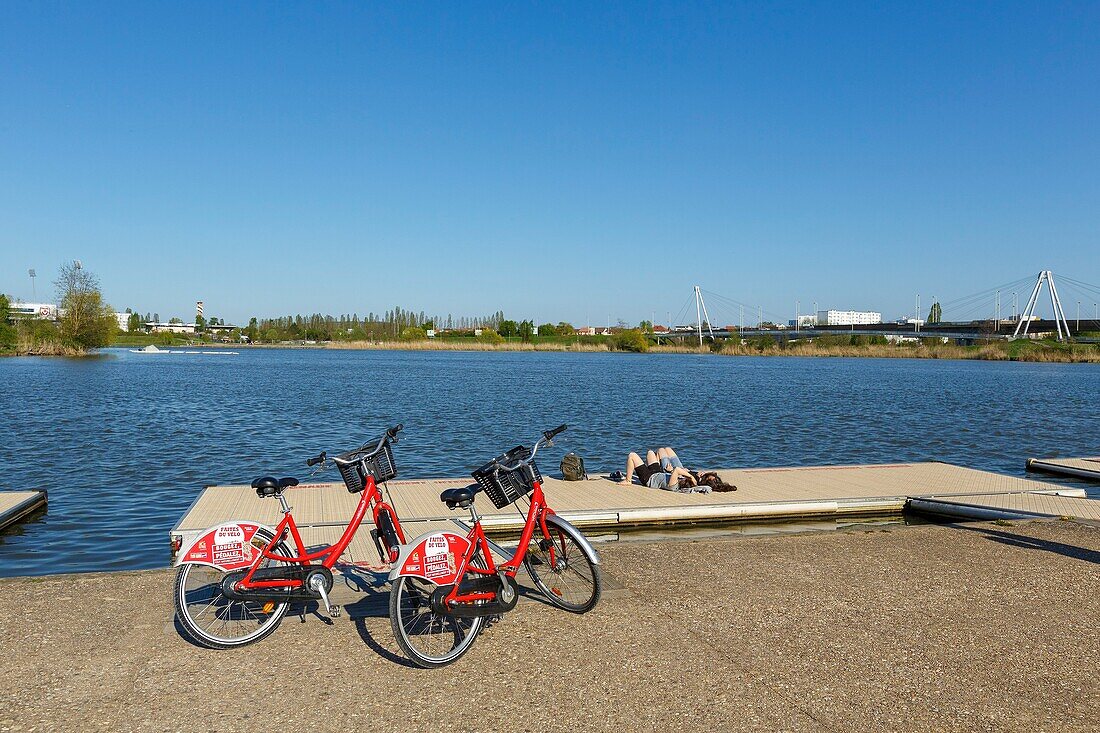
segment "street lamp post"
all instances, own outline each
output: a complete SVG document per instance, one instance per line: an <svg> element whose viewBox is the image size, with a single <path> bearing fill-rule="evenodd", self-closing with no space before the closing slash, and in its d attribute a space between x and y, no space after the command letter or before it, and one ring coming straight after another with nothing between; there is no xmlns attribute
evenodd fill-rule
<svg viewBox="0 0 1100 733"><path fill-rule="evenodd" d="M28 270L28 274L31 280L32 284L32 300L37 302L36 293L35 282L36 274L36 270L32 268Z"/></svg>

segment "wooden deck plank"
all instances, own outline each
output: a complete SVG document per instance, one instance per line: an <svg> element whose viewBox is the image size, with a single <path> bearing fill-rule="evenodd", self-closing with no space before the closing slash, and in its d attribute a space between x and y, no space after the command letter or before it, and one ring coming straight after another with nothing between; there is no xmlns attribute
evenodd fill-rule
<svg viewBox="0 0 1100 733"><path fill-rule="evenodd" d="M1069 458L1045 458L1039 459L1031 458L1026 461L1027 470L1070 476L1100 482L1100 457L1071 457Z"/></svg>
<svg viewBox="0 0 1100 733"><path fill-rule="evenodd" d="M41 507L47 505L47 492L43 490L32 490L28 491L0 491L0 530L20 521Z"/></svg>
<svg viewBox="0 0 1100 733"><path fill-rule="evenodd" d="M1011 493L1009 494L996 494L942 497L927 497L930 501L1023 513L1053 517L1061 517L1065 516L1083 519L1100 521L1100 500L1039 493Z"/></svg>
<svg viewBox="0 0 1100 733"><path fill-rule="evenodd" d="M997 493L1057 490L1056 485L941 463L908 463L896 464L720 470L722 477L739 488L736 492L707 494L680 494L636 485L622 486L600 477L574 483L547 477L543 485L551 506L565 517L608 514L611 524L618 522L618 514L630 515L630 521L666 521L769 516L787 507L807 506L806 513L836 512L836 502L881 501L883 507L900 506L900 501L913 496L983 495ZM207 488L172 532L178 533L195 531L229 519L251 519L269 524L277 523L280 509L276 501L259 499L248 486L216 486ZM449 511L437 498L443 489L469 484L470 478L392 481L387 491L402 521L463 519L466 513ZM343 524L351 517L358 496L335 484L303 484L286 491L299 525ZM517 524L523 521L513 505L499 510L482 496L477 505L488 525Z"/></svg>

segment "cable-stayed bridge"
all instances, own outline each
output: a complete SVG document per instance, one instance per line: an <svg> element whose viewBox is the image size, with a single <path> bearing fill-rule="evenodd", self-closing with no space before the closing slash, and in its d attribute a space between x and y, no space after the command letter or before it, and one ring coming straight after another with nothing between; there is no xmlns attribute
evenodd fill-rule
<svg viewBox="0 0 1100 733"><path fill-rule="evenodd" d="M920 296L916 296L913 316L898 322L828 325L816 322L818 303L813 303L813 316L802 315L799 301L795 301L794 319L696 285L674 319L669 311L668 332L658 334L658 339L697 340L760 336L799 338L832 333L848 333L905 337L940 337L964 341L1051 337L1061 340L1100 341L1094 334L1100 333L1100 286L1045 271L941 302L933 298L926 314L920 308Z"/></svg>

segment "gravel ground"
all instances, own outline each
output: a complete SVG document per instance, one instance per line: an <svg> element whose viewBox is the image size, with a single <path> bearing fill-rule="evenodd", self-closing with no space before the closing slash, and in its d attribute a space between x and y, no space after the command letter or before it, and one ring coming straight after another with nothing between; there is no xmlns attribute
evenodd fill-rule
<svg viewBox="0 0 1100 733"><path fill-rule="evenodd" d="M180 638L172 622L169 571L0 580L0 730L296 730L491 731L786 731L1097 731L1100 714L1100 529L1071 521L1038 522L911 527L683 542L629 543L602 546L605 571L623 587L583 617L528 601L487 630L464 660L444 670L422 671L401 665L386 617L377 615L325 625L316 617L289 617L272 638L242 650L218 652L196 648Z"/></svg>

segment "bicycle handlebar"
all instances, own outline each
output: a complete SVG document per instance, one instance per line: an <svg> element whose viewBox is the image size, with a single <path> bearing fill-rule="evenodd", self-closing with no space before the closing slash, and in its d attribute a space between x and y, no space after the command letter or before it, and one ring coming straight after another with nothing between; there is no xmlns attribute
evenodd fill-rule
<svg viewBox="0 0 1100 733"><path fill-rule="evenodd" d="M386 442L395 443L399 442L398 434L404 429L403 424L398 424L386 430L378 440L365 443L358 448L342 455L346 456L355 455L368 451L375 452L381 449ZM321 464L321 468L316 471L323 471L326 466L326 462L331 458L323 451L313 458L307 459L306 464L311 467ZM346 465L358 459L347 459L340 456L332 456L331 460L339 465Z"/></svg>
<svg viewBox="0 0 1100 733"><path fill-rule="evenodd" d="M554 437L567 429L567 424L563 424L552 430L548 431L544 431L543 434L547 441L551 441Z"/></svg>
<svg viewBox="0 0 1100 733"><path fill-rule="evenodd" d="M543 436L537 440L531 452L530 456L526 459L516 459L513 463L497 462L497 470L513 471L522 467L527 469L533 475L529 463L533 461L540 447L544 445L552 445L552 439L554 437L567 429L567 425L563 424L552 430L544 431Z"/></svg>

